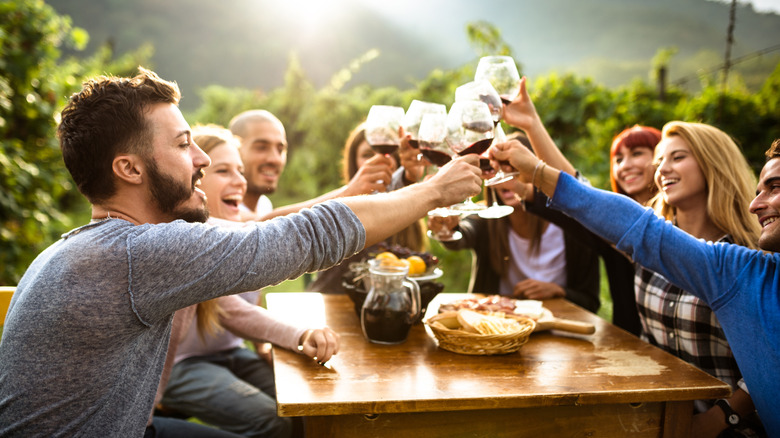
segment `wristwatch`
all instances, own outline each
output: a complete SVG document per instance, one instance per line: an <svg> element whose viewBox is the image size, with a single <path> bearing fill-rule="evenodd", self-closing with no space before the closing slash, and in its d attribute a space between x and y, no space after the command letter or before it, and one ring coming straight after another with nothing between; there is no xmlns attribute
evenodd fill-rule
<svg viewBox="0 0 780 438"><path fill-rule="evenodd" d="M719 399L714 403L721 408L725 415L727 424L731 427L737 426L740 421L740 417L731 407L728 401L724 399Z"/></svg>

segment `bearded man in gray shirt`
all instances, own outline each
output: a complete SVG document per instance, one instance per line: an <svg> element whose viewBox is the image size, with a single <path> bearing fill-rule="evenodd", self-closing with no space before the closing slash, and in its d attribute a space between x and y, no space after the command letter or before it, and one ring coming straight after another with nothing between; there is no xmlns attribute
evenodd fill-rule
<svg viewBox="0 0 780 438"><path fill-rule="evenodd" d="M135 78L101 77L88 81L64 108L58 134L65 163L79 189L92 204L92 222L68 233L38 256L21 279L9 309L0 346L0 436L90 436L143 437L163 367L174 311L212 298L260 288L309 272L328 268L365 247L399 231L434 208L450 205L480 192L481 180L476 157L457 158L426 182L389 193L330 201L298 213L240 229L228 229L206 225L205 195L196 187L210 159L192 140L189 126L178 109L179 87L142 68Z"/></svg>

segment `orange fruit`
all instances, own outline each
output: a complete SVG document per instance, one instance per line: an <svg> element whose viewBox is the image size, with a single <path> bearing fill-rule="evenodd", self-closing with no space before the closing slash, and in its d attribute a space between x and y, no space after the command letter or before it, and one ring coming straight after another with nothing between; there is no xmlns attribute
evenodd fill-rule
<svg viewBox="0 0 780 438"><path fill-rule="evenodd" d="M411 256L405 259L409 264L409 275L420 275L426 272L427 268L426 264L422 258L418 256Z"/></svg>
<svg viewBox="0 0 780 438"><path fill-rule="evenodd" d="M378 254L375 258L378 260L385 260L383 259L392 260L398 260L398 257L393 253L388 251Z"/></svg>

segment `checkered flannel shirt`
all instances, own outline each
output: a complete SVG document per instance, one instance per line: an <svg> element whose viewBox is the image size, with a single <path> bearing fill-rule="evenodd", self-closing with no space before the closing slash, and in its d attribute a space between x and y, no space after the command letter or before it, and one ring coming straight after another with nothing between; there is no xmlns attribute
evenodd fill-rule
<svg viewBox="0 0 780 438"><path fill-rule="evenodd" d="M736 388L741 375L723 331L713 312L705 302L672 284L659 274L637 266L635 281L636 300L643 331L641 337L645 340L697 367ZM727 236L718 241L731 243L731 237Z"/></svg>

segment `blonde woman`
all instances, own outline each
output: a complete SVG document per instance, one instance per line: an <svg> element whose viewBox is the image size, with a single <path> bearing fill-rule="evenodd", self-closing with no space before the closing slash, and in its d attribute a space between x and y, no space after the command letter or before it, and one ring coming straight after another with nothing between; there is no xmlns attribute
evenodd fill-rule
<svg viewBox="0 0 780 438"><path fill-rule="evenodd" d="M255 352L244 347L245 339L258 344L267 341L284 348L301 350L305 355L325 361L338 351L339 337L328 328L298 327L277 319L257 305L259 290L219 298L198 304L196 322L191 324L178 344L173 368L162 399L163 406L198 418L221 429L246 436L287 437L291 435L291 424L289 419L276 416L274 375L271 366ZM244 168L238 150L239 141L226 129L213 125L193 127L193 139L209 156L212 162L200 186L206 194L211 223L219 226L242 227L239 205L246 191L247 183L243 175Z"/></svg>
<svg viewBox="0 0 780 438"><path fill-rule="evenodd" d="M711 125L673 121L663 127L662 138L655 151L656 172L655 179L659 192L651 203L655 208L657 214L693 236L706 241L732 243L756 249L761 227L748 210L754 194L756 181L752 170L738 147L729 135ZM711 308L702 300L674 285L658 273L637 265L635 282L637 302L645 340L700 368L731 385L735 392L732 398L736 404L752 403L741 380L742 376L725 335ZM713 405L713 401L698 401L696 407L698 412L722 409ZM697 418L697 429L704 430L713 424L702 416Z"/></svg>
<svg viewBox="0 0 780 438"><path fill-rule="evenodd" d="M658 214L701 241L734 243L750 248L756 248L760 232L758 223L749 214L756 179L738 147L726 133L714 127L699 123L671 122L663 128L661 141L655 149L656 172L654 180L660 192L652 202ZM731 291L699 289L695 295L674 285L660 274L637 265L635 293L644 339L730 384L734 389L733 396L723 402L697 401L693 428L694 436L714 437L727 428L741 428L742 436L761 436L761 425L754 414L744 415L739 425L733 426L726 422L728 411L755 413L753 403L741 378L742 374L723 331L711 307L698 297L705 296L721 296ZM551 196L554 185L546 183L545 175L554 174L553 168L529 156L517 145L510 146L500 145L492 152L497 160L506 159L503 150L514 149L513 166L522 168L528 178L536 168L538 175L534 183ZM680 279L685 276L676 268L688 262L683 260L670 264L668 255L656 251L647 244L641 248L631 248L630 255L642 255L636 262L648 266L660 266ZM590 209L610 211L610 218L603 225L616 226L624 222L620 210L597 204L589 204ZM530 140L549 149L555 147L549 136L541 130L528 130ZM631 230L639 234L648 225L636 222ZM685 240L675 237L674 241L661 241L659 245L672 246ZM591 220L582 222L603 235L605 234ZM585 215L573 214L571 209L563 208L576 219L584 219ZM633 206L625 205L626 215L636 213ZM704 265L699 280L708 279ZM520 164L532 160L531 169ZM617 249L626 250L625 246L621 240ZM556 207L557 189L551 206ZM618 241L614 236L608 236L611 241ZM717 282L702 283L714 286Z"/></svg>

